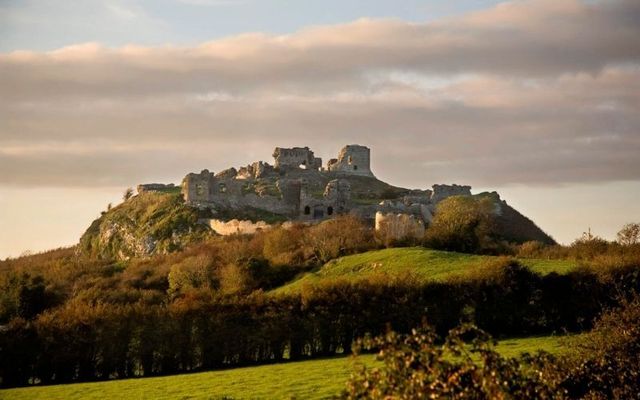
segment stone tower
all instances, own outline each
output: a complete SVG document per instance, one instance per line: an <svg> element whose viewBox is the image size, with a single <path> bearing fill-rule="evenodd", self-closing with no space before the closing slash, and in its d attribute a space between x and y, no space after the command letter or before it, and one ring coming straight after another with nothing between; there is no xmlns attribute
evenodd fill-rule
<svg viewBox="0 0 640 400"><path fill-rule="evenodd" d="M334 172L339 172L352 175L356 175L374 177L374 176L370 168L370 150L367 146L355 145L346 145L340 152L337 159L331 159L327 164L327 170Z"/></svg>

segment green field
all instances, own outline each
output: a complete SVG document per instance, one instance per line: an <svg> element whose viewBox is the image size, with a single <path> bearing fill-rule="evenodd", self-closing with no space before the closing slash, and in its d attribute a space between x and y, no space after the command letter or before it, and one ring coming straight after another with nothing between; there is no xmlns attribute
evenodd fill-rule
<svg viewBox="0 0 640 400"><path fill-rule="evenodd" d="M317 271L308 273L296 280L276 290L278 292L296 290L308 284L314 284L326 279L343 278L356 280L365 278L373 274L380 273L395 275L399 274L410 273L425 280L443 280L450 277L467 272L474 267L493 260L498 257L476 255L425 249L421 247L413 247L409 248L392 248L367 252L343 257L330 261ZM553 272L564 274L576 267L575 261L562 260L517 259L523 264L530 267L533 271L544 275Z"/></svg>
<svg viewBox="0 0 640 400"><path fill-rule="evenodd" d="M350 356L270 365L161 377L119 380L102 382L10 389L0 391L0 400L56 400L93 399L97 400L112 399L220 399L224 398L245 399L259 398L264 399L318 399L329 398L340 392L353 369L355 361ZM523 352L533 353L538 350L545 350L558 355L567 349L562 336L548 336L505 340L499 342L498 349L504 356L515 356ZM372 355L364 355L357 360L369 366L377 364Z"/></svg>

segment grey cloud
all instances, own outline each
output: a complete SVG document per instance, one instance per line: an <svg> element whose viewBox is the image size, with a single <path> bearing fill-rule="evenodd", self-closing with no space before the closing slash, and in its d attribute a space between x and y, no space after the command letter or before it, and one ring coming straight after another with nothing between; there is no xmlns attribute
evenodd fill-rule
<svg viewBox="0 0 640 400"><path fill-rule="evenodd" d="M325 158L335 155L342 144L358 142L372 146L374 168L380 177L409 186L427 186L434 182L465 182L483 186L513 183L554 183L640 179L640 23L640 3L629 1L588 3L542 0L509 3L486 11L428 24L411 24L400 21L363 20L343 25L311 28L286 36L251 34L210 42L194 48L105 48L89 44L47 53L17 52L0 56L0 185L100 186L129 184L133 181L176 179L184 173L206 167L215 170L270 157L272 146L308 145Z"/></svg>

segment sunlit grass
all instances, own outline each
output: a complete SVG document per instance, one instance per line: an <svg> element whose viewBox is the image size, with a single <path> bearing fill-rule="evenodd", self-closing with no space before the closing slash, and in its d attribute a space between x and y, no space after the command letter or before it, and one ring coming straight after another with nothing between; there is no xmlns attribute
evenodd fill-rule
<svg viewBox="0 0 640 400"><path fill-rule="evenodd" d="M221 399L225 398L244 399L321 399L330 398L341 391L353 368L355 362L360 362L368 366L377 365L373 355L368 354L359 357L356 361L350 357L340 357L216 371L151 378L130 379L99 382L12 389L0 391L0 399L13 400L70 400L143 399ZM499 342L498 349L503 355L511 357L524 352L532 353L541 350L557 354L566 351L563 338L556 336L547 336L504 340Z"/></svg>
<svg viewBox="0 0 640 400"><path fill-rule="evenodd" d="M472 268L498 257L467 254L426 249L421 247L412 247L410 248L392 248L367 252L343 257L330 261L317 271L306 274L300 278L276 290L278 292L297 290L307 284L314 284L326 279L343 278L357 280L379 273L392 274L390 275L410 273L426 281L432 280L440 281L452 276L467 272ZM518 259L521 263L529 267L534 271L543 275L553 272L564 274L576 267L576 262L567 260Z"/></svg>

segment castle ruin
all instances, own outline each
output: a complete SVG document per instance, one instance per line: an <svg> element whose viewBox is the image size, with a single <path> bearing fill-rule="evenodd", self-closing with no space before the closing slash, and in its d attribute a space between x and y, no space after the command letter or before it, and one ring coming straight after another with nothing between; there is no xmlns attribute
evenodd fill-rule
<svg viewBox="0 0 640 400"><path fill-rule="evenodd" d="M283 148L277 146L273 152L274 164L258 161L238 169L230 168L216 174L206 169L198 173L190 173L183 179L181 191L185 202L191 206L210 210L214 216L220 214L229 215L242 214L249 210L262 216L270 215L291 221L319 221L339 215L350 213L375 223L376 229L384 228L394 236L420 236L431 221L437 203L448 197L458 195L472 195L470 186L448 185L433 185L432 189L422 190L411 190L394 187L378 180L371 170L370 151L368 147L353 144L343 147L336 158L330 159L324 168L320 158L308 147ZM262 229L263 225L241 221L233 221L233 226L221 219L203 221L214 229L229 232ZM161 190L160 184L139 185L139 191Z"/></svg>
<svg viewBox="0 0 640 400"><path fill-rule="evenodd" d="M282 148L278 147L273 151L274 165L259 161L239 169L231 168L215 174L206 169L198 173L189 173L182 182L182 193L186 203L195 206L212 210L254 208L296 220L319 220L350 212L351 206L349 176L358 175L365 176L375 179L370 169L369 150L366 146L350 145L341 150L338 161L334 159L326 168L322 168L322 159L315 156L314 152L307 147Z"/></svg>

